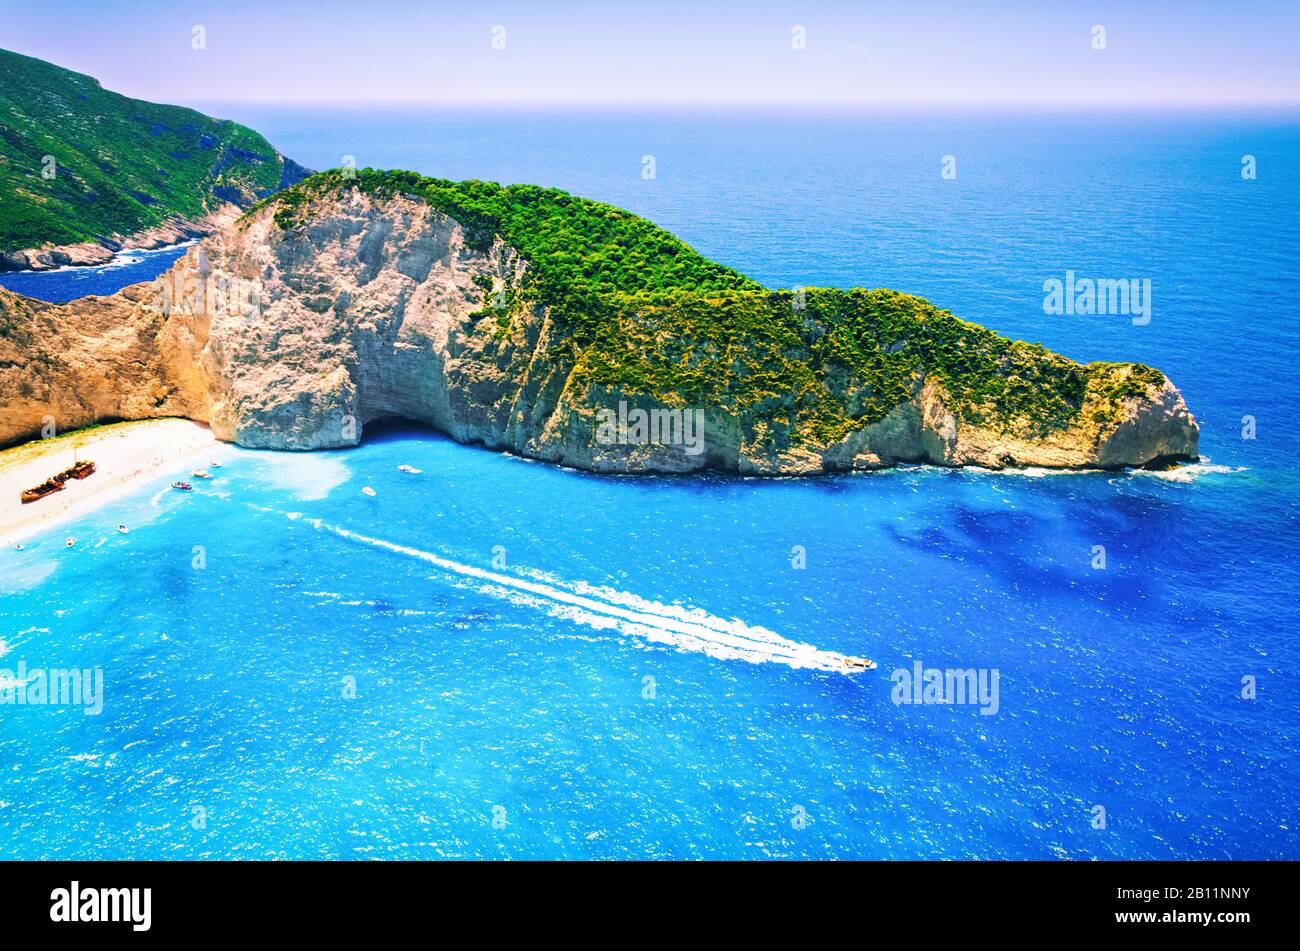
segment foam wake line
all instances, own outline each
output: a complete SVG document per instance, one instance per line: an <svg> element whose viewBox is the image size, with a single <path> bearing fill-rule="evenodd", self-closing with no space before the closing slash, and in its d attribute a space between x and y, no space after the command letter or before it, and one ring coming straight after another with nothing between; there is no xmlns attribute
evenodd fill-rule
<svg viewBox="0 0 1300 951"><path fill-rule="evenodd" d="M616 631L722 659L783 663L791 667L848 673L856 672L845 664L844 655L786 639L765 628L716 617L701 610L661 604L609 588L567 583L541 572L529 571L527 577L510 576L456 562L426 551L364 535L315 519L304 519L318 529L328 531L346 539L427 562L463 580L457 584L519 604L535 607L557 616L598 629Z"/></svg>

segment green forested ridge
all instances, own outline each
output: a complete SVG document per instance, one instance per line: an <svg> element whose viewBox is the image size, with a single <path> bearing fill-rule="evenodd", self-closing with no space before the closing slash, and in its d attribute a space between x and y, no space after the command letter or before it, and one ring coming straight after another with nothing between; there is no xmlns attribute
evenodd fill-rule
<svg viewBox="0 0 1300 951"><path fill-rule="evenodd" d="M520 252L530 265L527 285L509 289L512 306L544 302L564 333L575 380L648 396L670 405L717 405L784 430L793 445L825 444L881 418L911 395L920 378L942 384L953 412L968 423L1033 438L1072 426L1085 411L1100 421L1114 421L1123 400L1163 384L1164 374L1140 364L1079 364L1035 344L1010 340L905 293L881 289L807 289L800 294L767 289L740 273L704 258L665 230L624 210L548 188L431 179L411 172L362 169L349 179L339 171L323 172L272 198L277 225L289 231L306 218L314 199L349 186L380 197L402 194L418 197L462 223L472 243L485 248L497 236ZM498 332L508 327L497 314Z"/></svg>
<svg viewBox="0 0 1300 951"><path fill-rule="evenodd" d="M197 218L228 200L245 206L301 178L306 172L281 156L261 135L232 121L214 119L190 109L135 100L103 89L96 79L26 56L0 49L0 251L14 251L48 244L61 245L138 232L171 217ZM46 155L54 157L55 176L45 179Z"/></svg>
<svg viewBox="0 0 1300 951"><path fill-rule="evenodd" d="M276 221L286 229L297 221L312 198L348 185L376 195L413 194L462 223L471 243L486 248L498 234L526 258L541 279L537 290L548 303L561 303L563 295L575 293L606 297L632 291L689 288L700 291L735 289L761 290L762 286L731 269L702 257L674 235L623 209L570 195L561 190L530 185L505 186L481 181L454 182L424 177L413 172L361 169L350 179L338 170L319 173L276 198Z"/></svg>

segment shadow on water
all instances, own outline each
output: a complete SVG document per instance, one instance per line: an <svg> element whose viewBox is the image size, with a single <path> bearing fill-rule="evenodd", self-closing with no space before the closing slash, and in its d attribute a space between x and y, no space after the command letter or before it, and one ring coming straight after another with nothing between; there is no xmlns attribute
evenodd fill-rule
<svg viewBox="0 0 1300 951"><path fill-rule="evenodd" d="M164 563L155 567L152 576L159 590L171 604L186 605L190 603L195 593L195 585L194 572L188 568L188 557L178 564Z"/></svg>
<svg viewBox="0 0 1300 951"><path fill-rule="evenodd" d="M1088 538L1077 530L1064 534L1057 519L1019 511L979 508L960 503L948 509L941 522L932 521L909 530L889 523L881 527L894 543L919 553L957 563L968 570L997 578L1004 589L1035 600L1088 601L1125 616L1139 613L1151 603L1152 574L1131 570L1120 556L1110 570L1102 571L1091 568L1093 553Z"/></svg>
<svg viewBox="0 0 1300 951"><path fill-rule="evenodd" d="M455 440L428 424L414 421L399 417L393 417L369 422L363 427L361 445L397 443L412 439L426 440L453 443Z"/></svg>

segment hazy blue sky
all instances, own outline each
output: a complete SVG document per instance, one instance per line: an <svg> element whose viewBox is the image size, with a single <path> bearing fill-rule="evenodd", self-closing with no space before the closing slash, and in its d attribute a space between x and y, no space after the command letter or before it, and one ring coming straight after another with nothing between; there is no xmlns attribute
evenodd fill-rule
<svg viewBox="0 0 1300 951"><path fill-rule="evenodd" d="M917 0L913 2L674 2L541 3L354 0L182 2L64 0L60 3L0 1L0 45L92 74L110 88L147 99L177 102L220 100L611 102L743 101L748 102L1295 102L1300 100L1300 0L1139 0L1095 2ZM791 49L794 26L806 29L806 50ZM1092 49L1093 26L1106 29L1106 50ZM193 27L206 30L206 49L192 49ZM505 50L492 49L493 27L504 26Z"/></svg>

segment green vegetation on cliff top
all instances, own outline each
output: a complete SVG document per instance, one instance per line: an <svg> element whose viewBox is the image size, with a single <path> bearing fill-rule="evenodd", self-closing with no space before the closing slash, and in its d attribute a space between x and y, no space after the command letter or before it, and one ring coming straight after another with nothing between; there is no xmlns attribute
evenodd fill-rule
<svg viewBox="0 0 1300 951"><path fill-rule="evenodd" d="M63 245L140 232L172 216L195 219L229 201L245 206L304 176L306 171L281 156L259 133L231 121L217 120L190 109L135 100L103 89L96 79L36 59L0 49L0 253L48 245Z"/></svg>
<svg viewBox="0 0 1300 951"><path fill-rule="evenodd" d="M498 236L530 262L527 284L511 291L511 301L545 304L565 335L576 381L649 397L667 405L718 405L763 426L777 446L824 445L885 416L925 381L942 385L950 407L963 421L1034 439L1076 424L1085 411L1100 422L1115 422L1123 401L1164 383L1163 373L1140 364L1079 364L1030 342L1012 341L910 295L888 290L808 289L800 293L769 290L736 271L706 259L670 233L626 211L545 187L431 179L411 172L362 169L348 179L340 171L323 172L270 199L278 226L289 231L308 217L313 199L350 186L377 197L416 196L463 224L471 244L486 248Z"/></svg>

